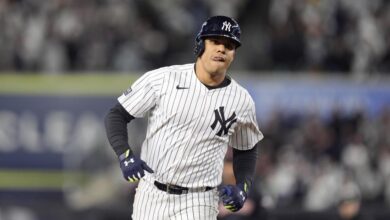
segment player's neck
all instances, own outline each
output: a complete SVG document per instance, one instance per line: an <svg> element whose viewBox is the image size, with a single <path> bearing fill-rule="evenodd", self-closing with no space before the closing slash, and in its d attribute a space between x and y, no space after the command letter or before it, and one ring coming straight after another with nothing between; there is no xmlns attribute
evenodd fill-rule
<svg viewBox="0 0 390 220"><path fill-rule="evenodd" d="M226 74L217 72L213 73L208 72L197 62L195 65L195 73L200 82L208 86L217 86L221 84L224 80L226 76Z"/></svg>

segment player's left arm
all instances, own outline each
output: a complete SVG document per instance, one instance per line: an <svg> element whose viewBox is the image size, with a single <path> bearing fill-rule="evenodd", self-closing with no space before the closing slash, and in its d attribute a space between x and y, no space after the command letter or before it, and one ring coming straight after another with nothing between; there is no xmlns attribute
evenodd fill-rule
<svg viewBox="0 0 390 220"><path fill-rule="evenodd" d="M233 170L236 180L236 185L229 185L223 186L220 193L224 206L229 210L235 212L241 209L247 199L249 193L252 186L258 153L258 142L263 139L263 135L259 129L256 117L255 105L251 97L247 96L248 98L244 109L239 113L239 117L235 131L229 139L229 145L233 147Z"/></svg>
<svg viewBox="0 0 390 220"><path fill-rule="evenodd" d="M240 210L243 206L248 197L250 190L252 186L258 153L257 143L252 149L248 150L241 150L233 149L233 170L236 180L236 185L226 185L222 187L220 192L223 203L225 208L233 212Z"/></svg>
<svg viewBox="0 0 390 220"><path fill-rule="evenodd" d="M248 194L249 193L249 189L251 189L254 177L255 170L257 158L258 158L258 150L257 143L252 149L248 150L241 150L233 149L233 170L236 180L236 184L242 186L243 190Z"/></svg>

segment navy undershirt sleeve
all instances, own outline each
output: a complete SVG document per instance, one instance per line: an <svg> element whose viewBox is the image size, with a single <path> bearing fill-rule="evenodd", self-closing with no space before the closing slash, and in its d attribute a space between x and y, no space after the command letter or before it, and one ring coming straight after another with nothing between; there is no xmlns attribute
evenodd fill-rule
<svg viewBox="0 0 390 220"><path fill-rule="evenodd" d="M236 180L236 184L238 184L243 183L241 184L247 183L249 187L250 188L253 182L255 169L256 167L256 163L258 155L258 144L256 144L252 149L248 150L241 150L233 149L233 170Z"/></svg>
<svg viewBox="0 0 390 220"><path fill-rule="evenodd" d="M130 121L134 119L134 117L128 113L120 103L117 103L114 107L110 109L110 110L105 117L105 126L107 137L113 149L118 157L122 154L129 149L131 151L128 141L127 125Z"/></svg>

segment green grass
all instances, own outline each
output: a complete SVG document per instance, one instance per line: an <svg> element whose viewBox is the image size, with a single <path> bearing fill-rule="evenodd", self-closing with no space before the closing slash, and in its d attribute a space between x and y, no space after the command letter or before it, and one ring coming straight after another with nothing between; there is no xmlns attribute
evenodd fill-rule
<svg viewBox="0 0 390 220"><path fill-rule="evenodd" d="M41 95L118 95L128 88L139 75L129 74L71 74L55 75L35 74L19 73L15 74L9 73L0 73L0 94L18 94Z"/></svg>

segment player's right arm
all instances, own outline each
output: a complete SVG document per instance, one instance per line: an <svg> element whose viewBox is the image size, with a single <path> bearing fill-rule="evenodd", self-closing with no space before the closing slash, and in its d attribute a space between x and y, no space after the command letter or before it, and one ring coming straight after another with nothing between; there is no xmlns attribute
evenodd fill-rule
<svg viewBox="0 0 390 220"><path fill-rule="evenodd" d="M128 139L127 124L135 118L125 110L121 104L117 103L114 107L112 107L108 113L105 118L105 125L107 137L113 149L118 157L124 153L128 150L130 150L130 147L128 143Z"/></svg>
<svg viewBox="0 0 390 220"><path fill-rule="evenodd" d="M138 180L144 176L146 171L152 173L153 171L147 164L132 152L128 143L127 126L128 123L135 118L142 117L155 106L158 98L158 93L160 90L164 75L165 69L158 69L146 73L138 79L118 98L118 103L109 112L105 118L105 124L107 136L111 145L119 159L122 172L126 180L133 182Z"/></svg>
<svg viewBox="0 0 390 220"><path fill-rule="evenodd" d="M128 143L127 130L127 124L135 118L125 110L122 105L118 103L112 108L110 110L106 116L104 121L108 140L115 152L118 157L123 176L127 181L134 182L139 180L145 175L145 171L153 174L153 171L145 162L135 155L133 153Z"/></svg>
<svg viewBox="0 0 390 220"><path fill-rule="evenodd" d="M109 111L105 118L105 125L107 137L113 149L118 157L120 165L123 175L125 179L131 182L137 181L145 175L145 171L152 173L153 171L145 162L135 155L133 153L128 143L127 124L135 118L127 112L122 105L118 103Z"/></svg>

